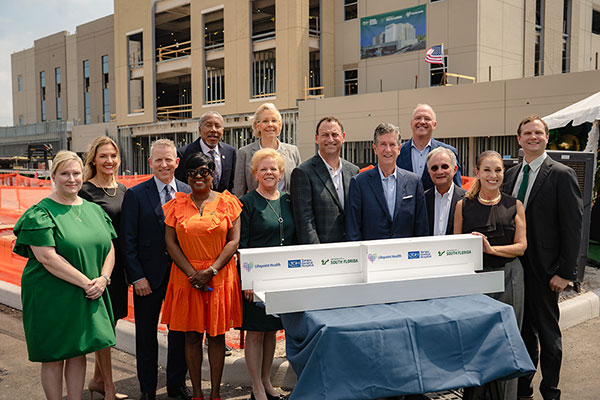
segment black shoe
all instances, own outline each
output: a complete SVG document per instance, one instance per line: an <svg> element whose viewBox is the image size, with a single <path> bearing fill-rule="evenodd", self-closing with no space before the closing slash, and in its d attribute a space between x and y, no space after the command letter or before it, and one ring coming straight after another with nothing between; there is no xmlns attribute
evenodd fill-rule
<svg viewBox="0 0 600 400"><path fill-rule="evenodd" d="M226 345L225 348L225 356L231 356L232 354L232 348L230 346Z"/></svg>
<svg viewBox="0 0 600 400"><path fill-rule="evenodd" d="M280 394L276 395L272 395L268 393L266 393L266 396L268 400L283 400L287 398L285 396Z"/></svg>
<svg viewBox="0 0 600 400"><path fill-rule="evenodd" d="M173 398L180 398L184 400L191 400L191 393L187 387L187 386L183 385L183 386L177 388L171 389L167 388L167 393L168 397Z"/></svg>
<svg viewBox="0 0 600 400"><path fill-rule="evenodd" d="M142 393L140 400L156 400L156 394L154 393Z"/></svg>

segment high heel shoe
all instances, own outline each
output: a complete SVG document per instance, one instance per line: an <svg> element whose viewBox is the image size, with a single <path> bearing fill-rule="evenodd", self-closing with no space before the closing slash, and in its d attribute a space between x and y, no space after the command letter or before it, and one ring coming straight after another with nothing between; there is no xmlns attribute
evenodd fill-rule
<svg viewBox="0 0 600 400"><path fill-rule="evenodd" d="M88 390L90 393L90 399L93 400L94 398L94 392L97 392L100 396L104 398L105 396L105 392L104 387L97 384L94 380L90 380L88 383ZM114 399L117 400L123 400L128 399L128 395L120 393L115 393L115 395Z"/></svg>

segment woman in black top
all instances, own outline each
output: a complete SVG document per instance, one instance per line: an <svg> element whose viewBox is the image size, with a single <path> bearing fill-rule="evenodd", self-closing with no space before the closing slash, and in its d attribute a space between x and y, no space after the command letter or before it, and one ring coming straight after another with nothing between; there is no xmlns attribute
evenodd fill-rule
<svg viewBox="0 0 600 400"><path fill-rule="evenodd" d="M115 142L110 137L98 137L90 144L86 153L84 181L79 194L82 198L100 205L112 220L113 226L118 235L122 202L127 189L123 184L117 183L116 178L120 162L119 151ZM127 317L128 311L128 285L126 280L123 260L118 239L114 239L113 243L115 250L115 263L111 279L109 290L115 322L119 319ZM95 353L95 369L93 379L87 384L91 396L93 392L98 392L107 399L123 399L128 397L117 392L112 377L110 346Z"/></svg>
<svg viewBox="0 0 600 400"><path fill-rule="evenodd" d="M454 233L470 233L483 237L483 257L484 271L493 271L504 270L505 291L488 295L513 307L519 328L523 319L524 284L523 270L518 257L523 255L527 246L526 237L526 224L524 207L521 201L500 191L504 175L502 159L499 153L490 150L482 153L478 158L476 170L477 179L462 201L458 202L455 210ZM486 393L493 391L504 393L504 399L516 400L517 396L517 379L506 381L495 381L480 387L465 389L464 399L486 399Z"/></svg>

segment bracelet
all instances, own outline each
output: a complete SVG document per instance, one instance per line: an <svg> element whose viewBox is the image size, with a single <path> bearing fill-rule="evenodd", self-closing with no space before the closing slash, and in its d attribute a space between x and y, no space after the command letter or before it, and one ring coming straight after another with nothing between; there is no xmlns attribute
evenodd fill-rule
<svg viewBox="0 0 600 400"><path fill-rule="evenodd" d="M209 269L212 270L213 275L216 276L218 274L218 270L216 269L211 265L210 267L209 265Z"/></svg>
<svg viewBox="0 0 600 400"><path fill-rule="evenodd" d="M107 283L107 286L111 284L111 278L109 276L102 274L101 277L105 279Z"/></svg>

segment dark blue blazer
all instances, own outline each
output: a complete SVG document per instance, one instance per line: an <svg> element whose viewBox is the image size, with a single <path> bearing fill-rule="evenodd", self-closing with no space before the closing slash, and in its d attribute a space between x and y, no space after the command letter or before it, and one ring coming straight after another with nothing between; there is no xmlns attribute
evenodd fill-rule
<svg viewBox="0 0 600 400"><path fill-rule="evenodd" d="M397 160L397 166L407 171L414 172L412 163L411 148L413 141L411 138L409 141L402 144L400 154ZM454 184L461 188L461 165L458 159L458 154L456 149L452 146L444 143L432 138L431 141L431 150L441 146L452 150L457 158L458 170L454 177ZM434 186L428 171L428 167L425 167L421 178L424 190L429 189Z"/></svg>
<svg viewBox="0 0 600 400"><path fill-rule="evenodd" d="M228 144L221 141L217 145L221 156L222 172L220 178L218 187L213 189L216 191L221 192L225 190L233 192L235 168L236 164L236 150ZM197 140L181 147L177 149L177 154L180 159L179 165L175 172L175 178L183 182L187 182L187 177L185 173L185 161L192 155L202 151L200 143L201 138L198 138Z"/></svg>
<svg viewBox="0 0 600 400"><path fill-rule="evenodd" d="M393 218L389 213L378 168L377 167L361 173L353 177L350 182L345 208L346 222L346 238L350 241L413 237L418 236L427 236L429 231L427 213L424 193L421 181L416 174L397 168L396 204Z"/></svg>
<svg viewBox="0 0 600 400"><path fill-rule="evenodd" d="M165 241L165 232L164 215L156 183L153 178L149 179L127 190L123 201L119 239L126 263L126 270L128 281L132 283L145 277L153 290L159 287L169 274L171 266L171 260L167 252ZM177 192L191 193L191 188L183 182L176 180Z"/></svg>

